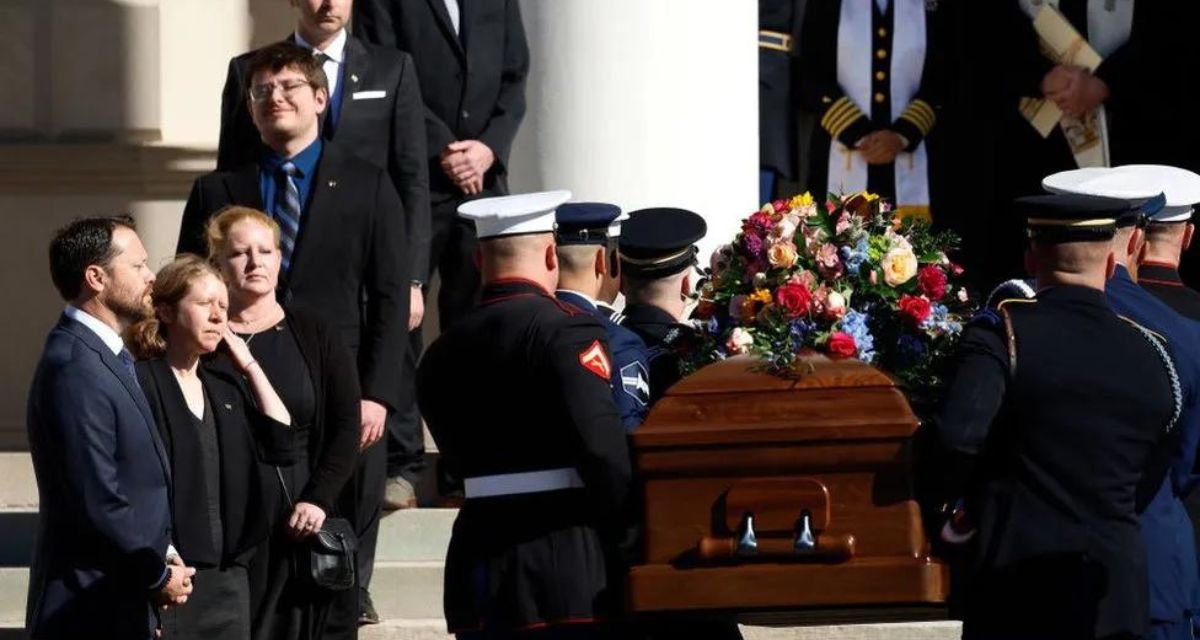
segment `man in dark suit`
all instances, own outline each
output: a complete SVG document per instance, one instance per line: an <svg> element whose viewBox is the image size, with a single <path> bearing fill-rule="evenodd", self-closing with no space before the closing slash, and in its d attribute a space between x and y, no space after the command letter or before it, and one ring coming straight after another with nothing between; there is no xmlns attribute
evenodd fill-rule
<svg viewBox="0 0 1200 640"><path fill-rule="evenodd" d="M204 226L213 213L228 205L243 205L267 211L281 224L282 271L279 295L285 302L309 308L341 331L342 339L357 355L362 385L362 465L345 491L339 510L354 522L360 539L359 585L369 585L384 485L385 450L375 445L383 435L387 412L400 406L407 344L409 275L402 204L386 171L344 150L337 142L324 142L319 135L319 118L328 105L327 76L309 50L287 42L273 44L257 52L246 67L248 106L264 143L259 159L235 170L210 173L197 179L185 209L178 250L205 253ZM359 598L355 597L353 617L357 618ZM337 610L330 620L344 623Z"/></svg>
<svg viewBox="0 0 1200 640"><path fill-rule="evenodd" d="M354 32L366 41L409 52L415 60L425 109L433 230L429 270L437 269L442 280L438 303L440 324L444 329L473 307L480 277L472 259L476 240L473 227L456 217L457 206L466 198L507 194L508 155L525 111L525 83L529 65L528 49L517 0L358 0L354 7Z"/></svg>
<svg viewBox="0 0 1200 640"><path fill-rule="evenodd" d="M966 502L943 531L943 538L958 543L977 536L970 589L965 602L963 638L1129 638L1146 636L1150 617L1147 550L1137 516L1166 476L1167 461L1184 400L1175 363L1161 337L1114 312L1105 284L1118 267L1112 239L1130 204L1115 199L1068 195L1022 197L1017 206L1026 216L1030 240L1027 262L1037 277L1037 298L1008 300L978 316L961 336L956 373L950 383L938 434L953 455L945 472ZM974 532L964 514L979 524Z"/></svg>
<svg viewBox="0 0 1200 640"><path fill-rule="evenodd" d="M294 34L286 39L310 50L320 59L330 87L329 103L323 116L322 137L387 170L404 206L411 275L409 330L420 327L424 311L422 287L429 260L430 225L428 172L425 130L425 113L414 63L410 55L396 49L369 44L346 32L353 0L290 0L298 17ZM402 401L386 422L388 488L385 505L392 508L416 507L415 486L424 464L424 437L412 389L416 354L410 351L401 390ZM232 58L223 94L218 169L231 170L255 160L262 143L251 117L244 91L246 69L254 51Z"/></svg>
<svg viewBox="0 0 1200 640"><path fill-rule="evenodd" d="M185 567L170 547L169 468L149 407L133 373L133 359L119 335L148 311L149 289L155 279L130 218L88 218L75 221L57 233L49 248L52 279L68 307L48 338L31 387L28 406L28 438L39 490L40 529L29 582L26 627L33 639L98 637L147 640L157 629L156 607L186 603L195 569Z"/></svg>

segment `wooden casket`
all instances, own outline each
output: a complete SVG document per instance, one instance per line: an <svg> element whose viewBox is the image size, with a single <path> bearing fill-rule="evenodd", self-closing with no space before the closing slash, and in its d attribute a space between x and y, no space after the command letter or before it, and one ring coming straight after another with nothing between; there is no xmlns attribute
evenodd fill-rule
<svg viewBox="0 0 1200 640"><path fill-rule="evenodd" d="M728 611L744 622L769 624L942 618L949 585L946 566L929 555L929 545L913 493L912 438L919 422L889 376L860 361L805 357L799 379L787 380L761 371L754 360L742 356L708 366L671 388L632 437L636 466L645 486L643 563L631 568L628 587L629 606L638 613Z"/></svg>

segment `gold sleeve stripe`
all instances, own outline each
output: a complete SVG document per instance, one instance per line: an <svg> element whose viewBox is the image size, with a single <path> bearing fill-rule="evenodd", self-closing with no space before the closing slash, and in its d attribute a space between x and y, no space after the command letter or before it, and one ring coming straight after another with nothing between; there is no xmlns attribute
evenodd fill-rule
<svg viewBox="0 0 1200 640"><path fill-rule="evenodd" d="M830 131L832 122L848 109L852 108L853 104L848 97L843 96L833 103L826 111L821 120L821 126Z"/></svg>
<svg viewBox="0 0 1200 640"><path fill-rule="evenodd" d="M843 96L828 109L821 122L822 127L834 138L838 137L855 121L864 115L860 109L847 97Z"/></svg>
<svg viewBox="0 0 1200 640"><path fill-rule="evenodd" d="M860 118L866 116L857 107L852 106L851 111L836 122L833 128L830 132L832 137L836 139L840 137L844 131Z"/></svg>
<svg viewBox="0 0 1200 640"><path fill-rule="evenodd" d="M909 121L920 130L923 136L928 135L936 122L936 115L931 106L922 100L918 99L912 102L900 117Z"/></svg>

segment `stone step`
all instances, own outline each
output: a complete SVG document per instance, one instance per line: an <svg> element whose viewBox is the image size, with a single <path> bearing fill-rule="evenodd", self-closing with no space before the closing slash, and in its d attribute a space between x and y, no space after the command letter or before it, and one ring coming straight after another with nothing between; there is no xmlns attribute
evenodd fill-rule
<svg viewBox="0 0 1200 640"><path fill-rule="evenodd" d="M452 526L457 513L456 509L430 509L423 508L391 512L382 519L376 559L380 562L440 562L444 560ZM0 567L26 567L31 560L37 531L38 515L35 508L0 508Z"/></svg>
<svg viewBox="0 0 1200 640"><path fill-rule="evenodd" d="M4 478L0 485L0 508L32 508L36 510L38 499L36 480L30 456L27 452L2 452L0 456L0 478Z"/></svg>

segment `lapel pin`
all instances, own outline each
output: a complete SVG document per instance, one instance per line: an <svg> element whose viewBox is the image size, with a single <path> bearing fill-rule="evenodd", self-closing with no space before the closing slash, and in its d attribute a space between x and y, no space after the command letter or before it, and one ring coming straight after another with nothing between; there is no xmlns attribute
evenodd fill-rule
<svg viewBox="0 0 1200 640"><path fill-rule="evenodd" d="M232 405L228 403L225 403L223 407L227 410L232 410Z"/></svg>
<svg viewBox="0 0 1200 640"><path fill-rule="evenodd" d="M355 74L351 74L350 78L352 82L357 83L359 80L358 76Z"/></svg>
<svg viewBox="0 0 1200 640"><path fill-rule="evenodd" d="M337 181L335 180L329 180L327 185L331 188L335 188L337 185Z"/></svg>

